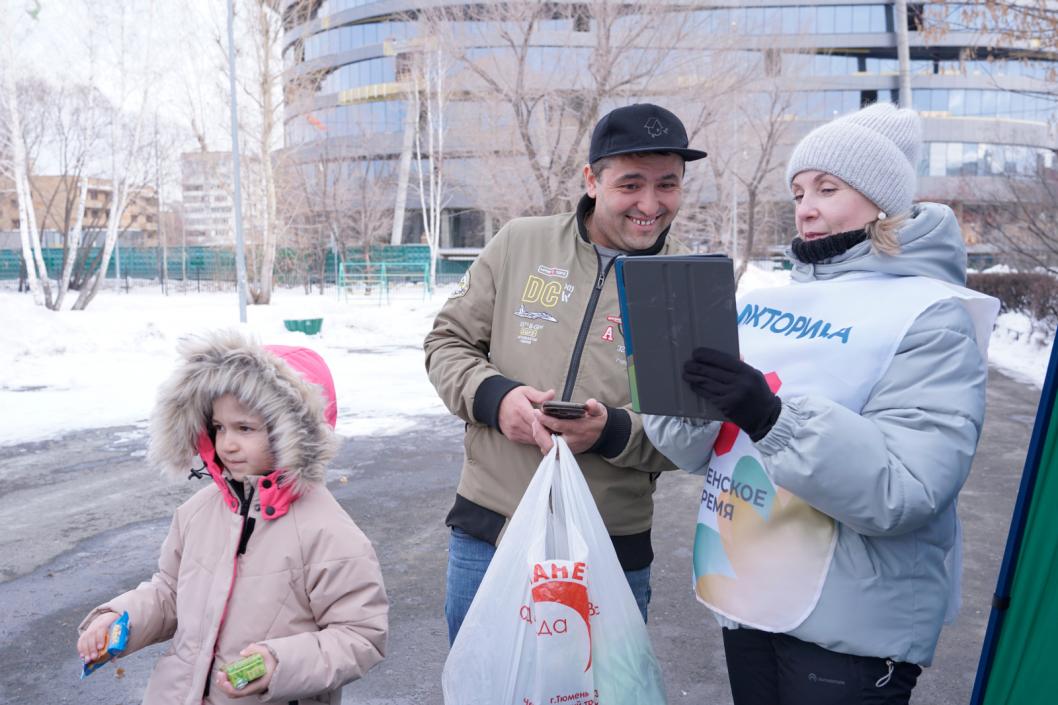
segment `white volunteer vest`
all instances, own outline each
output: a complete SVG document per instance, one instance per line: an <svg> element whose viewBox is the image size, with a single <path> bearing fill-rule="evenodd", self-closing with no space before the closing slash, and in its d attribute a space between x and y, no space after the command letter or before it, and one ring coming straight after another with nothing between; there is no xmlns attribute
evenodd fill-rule
<svg viewBox="0 0 1058 705"><path fill-rule="evenodd" d="M998 308L996 299L930 278L853 273L834 281L822 281L751 291L739 301L739 346L745 362L761 370L780 397L806 395L826 397L859 414L912 323L929 306L948 297L960 300L973 318L982 355L987 355L987 343ZM784 489L772 483L750 438L732 424L724 423L707 470L696 530L693 561L695 590L698 600L727 618L755 628L773 632L788 632L802 623L815 607L825 580L837 539L835 521Z"/></svg>

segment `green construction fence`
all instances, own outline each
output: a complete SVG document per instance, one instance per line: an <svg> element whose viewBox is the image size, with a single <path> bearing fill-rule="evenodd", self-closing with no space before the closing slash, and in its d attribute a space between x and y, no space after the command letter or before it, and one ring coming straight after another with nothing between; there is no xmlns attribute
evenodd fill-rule
<svg viewBox="0 0 1058 705"><path fill-rule="evenodd" d="M235 282L235 253L232 249L192 246L185 248L169 248L166 258L169 280L178 281L185 277L190 281ZM276 254L275 279L281 285L297 285L303 283L306 274L298 272L307 268L309 280L316 284L322 275L326 284L335 284L338 270L334 251L328 251L322 267L318 260L298 266L297 259L306 257L304 253L290 248L280 248ZM120 247L112 256L107 271L107 278L160 279L161 269L161 252L159 248ZM416 264L429 262L429 246L416 245L375 245L368 248L366 259L364 248L349 248L344 261L348 264L360 262L382 262ZM22 254L20 249L0 249L0 280L17 280L20 274ZM458 280L470 265L470 261L440 259L437 264L437 280L442 283ZM62 248L44 248L43 253L45 264L52 278L56 278L61 268ZM94 248L89 255L93 259L99 257L102 248Z"/></svg>

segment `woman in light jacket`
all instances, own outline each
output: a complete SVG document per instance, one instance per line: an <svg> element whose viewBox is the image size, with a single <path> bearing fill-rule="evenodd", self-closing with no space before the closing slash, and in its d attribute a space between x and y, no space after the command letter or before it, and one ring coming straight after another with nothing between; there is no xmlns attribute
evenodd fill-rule
<svg viewBox="0 0 1058 705"><path fill-rule="evenodd" d="M912 202L922 126L916 113L879 103L814 129L795 148L786 173L796 206L797 238L792 242L793 274L789 286L754 290L739 299L740 359L700 347L682 370L691 388L724 413L726 423L649 416L645 427L654 444L680 467L705 476L694 547L694 591L721 623L734 704L908 703L921 668L931 663L941 628L958 611L960 536L955 500L968 475L984 419L987 341L999 302L964 288L967 257L958 223L948 206Z"/></svg>

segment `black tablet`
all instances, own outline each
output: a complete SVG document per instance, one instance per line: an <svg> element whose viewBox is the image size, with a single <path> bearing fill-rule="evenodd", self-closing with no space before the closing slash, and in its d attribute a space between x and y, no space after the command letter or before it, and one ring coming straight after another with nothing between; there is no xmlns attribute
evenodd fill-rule
<svg viewBox="0 0 1058 705"><path fill-rule="evenodd" d="M696 347L710 347L738 357L736 293L732 259L721 255L669 255L665 256L621 256L615 263L627 362L627 369L633 409L641 413L723 420L722 414L696 394L682 378L683 365Z"/></svg>

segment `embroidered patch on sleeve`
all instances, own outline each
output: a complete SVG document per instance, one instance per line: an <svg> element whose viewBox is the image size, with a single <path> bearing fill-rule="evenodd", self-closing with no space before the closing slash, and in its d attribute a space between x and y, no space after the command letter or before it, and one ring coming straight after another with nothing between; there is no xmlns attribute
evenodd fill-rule
<svg viewBox="0 0 1058 705"><path fill-rule="evenodd" d="M449 296L450 299L462 297L467 294L470 286L470 281L471 275L468 269L463 275L459 281L457 286Z"/></svg>

